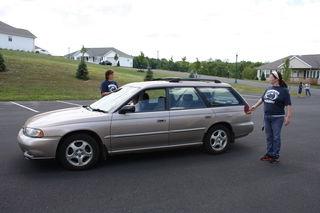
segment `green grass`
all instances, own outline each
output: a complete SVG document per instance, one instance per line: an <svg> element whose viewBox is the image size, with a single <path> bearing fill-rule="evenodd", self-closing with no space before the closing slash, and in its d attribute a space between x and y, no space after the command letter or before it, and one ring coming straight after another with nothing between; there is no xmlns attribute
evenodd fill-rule
<svg viewBox="0 0 320 213"><path fill-rule="evenodd" d="M0 50L4 57L8 70L7 72L0 73L0 101L33 100L63 100L98 99L100 96L100 85L104 78L104 73L109 67L87 63L89 71L90 80L86 81L75 79L75 74L79 61L68 60L62 57L50 56L36 54L16 51ZM137 72L135 69L116 67L111 68L116 71L115 76L115 80L121 85L131 82L143 81L145 73ZM263 92L262 88L236 84L238 85L233 85L240 93L251 93L258 94ZM175 74L170 74L170 72L160 73L162 72L154 72L154 78L169 77L174 77Z"/></svg>
<svg viewBox="0 0 320 213"><path fill-rule="evenodd" d="M237 84L233 83L235 84L231 84L238 92L248 94L262 94L265 90L265 88L249 86L244 84Z"/></svg>
<svg viewBox="0 0 320 213"><path fill-rule="evenodd" d="M8 71L0 74L0 101L17 100L43 100L90 99L96 99L100 97L100 84L104 79L104 73L109 67L98 65L88 63L89 74L90 80L86 81L75 79L75 73L79 62L77 61L68 60L62 57L48 56L30 53L13 51L1 50L7 65ZM115 76L115 80L121 85L131 82L138 81L143 81L145 73L136 72L136 69L129 69L118 67L112 67L112 69L116 71ZM156 73L153 77L166 77L167 75Z"/></svg>

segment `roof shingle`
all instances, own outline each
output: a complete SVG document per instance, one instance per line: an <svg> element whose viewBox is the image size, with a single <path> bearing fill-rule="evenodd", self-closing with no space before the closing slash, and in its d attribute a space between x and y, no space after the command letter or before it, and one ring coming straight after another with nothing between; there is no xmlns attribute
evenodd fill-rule
<svg viewBox="0 0 320 213"><path fill-rule="evenodd" d="M0 22L0 33L10 35L25 37L30 38L35 38L37 37L30 32L30 31L23 29L13 27L1 21Z"/></svg>

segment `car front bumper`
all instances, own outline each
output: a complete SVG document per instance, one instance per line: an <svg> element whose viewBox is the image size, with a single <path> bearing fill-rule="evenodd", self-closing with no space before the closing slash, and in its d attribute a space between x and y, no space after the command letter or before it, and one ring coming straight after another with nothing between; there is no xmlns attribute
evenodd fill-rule
<svg viewBox="0 0 320 213"><path fill-rule="evenodd" d="M57 147L60 139L60 137L49 137L37 138L33 138L26 136L23 133L23 132L22 128L19 132L17 137L19 146L24 154L25 158L30 159L48 159L55 158L56 152Z"/></svg>

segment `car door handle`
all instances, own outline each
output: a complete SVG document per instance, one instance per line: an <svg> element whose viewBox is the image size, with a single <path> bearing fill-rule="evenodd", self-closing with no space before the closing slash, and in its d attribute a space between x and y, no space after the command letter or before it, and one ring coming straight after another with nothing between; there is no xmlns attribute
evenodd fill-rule
<svg viewBox="0 0 320 213"><path fill-rule="evenodd" d="M156 121L159 123L166 122L166 120L162 119Z"/></svg>
<svg viewBox="0 0 320 213"><path fill-rule="evenodd" d="M207 119L213 118L211 117L213 116L208 116L210 115L204 117Z"/></svg>

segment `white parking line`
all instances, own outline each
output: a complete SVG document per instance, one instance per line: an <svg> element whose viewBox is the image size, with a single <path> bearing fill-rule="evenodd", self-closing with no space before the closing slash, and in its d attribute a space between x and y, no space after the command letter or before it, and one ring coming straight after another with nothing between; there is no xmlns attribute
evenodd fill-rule
<svg viewBox="0 0 320 213"><path fill-rule="evenodd" d="M74 103L63 101L61 101L57 100L56 102L67 104L77 106L82 106L82 105Z"/></svg>
<svg viewBox="0 0 320 213"><path fill-rule="evenodd" d="M11 102L9 102L13 104L21 107L29 110L37 113L40 111L38 111L28 107L12 101Z"/></svg>

